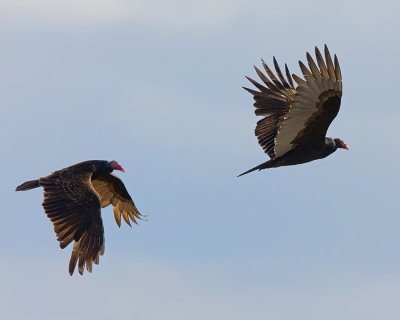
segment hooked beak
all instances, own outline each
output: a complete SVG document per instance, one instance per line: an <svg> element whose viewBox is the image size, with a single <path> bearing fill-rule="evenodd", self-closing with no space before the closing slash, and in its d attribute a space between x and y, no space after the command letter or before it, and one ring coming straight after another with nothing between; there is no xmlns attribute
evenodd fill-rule
<svg viewBox="0 0 400 320"><path fill-rule="evenodd" d="M113 170L118 170L124 172L125 172L125 170L118 162L113 160L111 163Z"/></svg>
<svg viewBox="0 0 400 320"><path fill-rule="evenodd" d="M338 148L340 148L344 149L349 150L349 147L343 140L339 139L334 140L336 141L336 144Z"/></svg>

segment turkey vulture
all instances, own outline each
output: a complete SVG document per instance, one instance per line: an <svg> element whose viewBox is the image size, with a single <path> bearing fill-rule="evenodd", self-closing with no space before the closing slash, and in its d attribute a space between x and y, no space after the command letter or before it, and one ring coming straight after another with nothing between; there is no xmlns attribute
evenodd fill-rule
<svg viewBox="0 0 400 320"><path fill-rule="evenodd" d="M327 45L324 46L325 60L316 46L315 50L317 65L310 54L306 53L309 69L299 60L300 68L303 74L304 80L294 74L292 78L286 63L285 67L286 79L275 58L273 60L277 77L262 59L262 64L268 77L255 66L255 70L265 86L248 77L246 77L259 91L243 87L254 96L255 115L265 117L258 121L255 131L259 143L271 159L239 175L240 176L256 170L292 165L301 164L326 157L340 148L348 150L348 146L340 139L326 137L328 127L339 111L342 93L342 78L339 63L335 54L333 63ZM294 85L294 79L298 86Z"/></svg>
<svg viewBox="0 0 400 320"><path fill-rule="evenodd" d="M130 219L135 223L141 216L125 187L122 181L110 172L114 170L126 171L117 161L92 160L79 163L57 171L45 177L23 183L17 187L15 191L23 191L35 188L40 186L44 188L44 196L43 207L48 217L52 221L56 235L62 249L74 242L69 265L69 274L73 274L76 265L78 262L78 271L82 275L86 264L87 271L92 272L92 263L98 264L100 255L104 254L104 232L100 209L112 204L116 221L119 227L121 223L121 215L130 226Z"/></svg>

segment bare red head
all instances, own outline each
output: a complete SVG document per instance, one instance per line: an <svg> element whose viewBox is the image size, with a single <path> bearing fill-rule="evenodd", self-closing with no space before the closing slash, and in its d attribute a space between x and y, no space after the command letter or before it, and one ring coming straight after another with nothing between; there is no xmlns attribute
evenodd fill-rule
<svg viewBox="0 0 400 320"><path fill-rule="evenodd" d="M114 161L110 161L110 165L113 170L118 170L124 172L125 172L125 170L117 161L113 160Z"/></svg>
<svg viewBox="0 0 400 320"><path fill-rule="evenodd" d="M349 150L349 146L342 140L338 138L337 138L335 139L334 139L337 148L342 148L348 150Z"/></svg>

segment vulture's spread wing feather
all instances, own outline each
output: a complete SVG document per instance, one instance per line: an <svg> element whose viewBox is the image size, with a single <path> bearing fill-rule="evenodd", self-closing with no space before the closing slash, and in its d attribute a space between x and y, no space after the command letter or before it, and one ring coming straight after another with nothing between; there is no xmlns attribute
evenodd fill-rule
<svg viewBox="0 0 400 320"><path fill-rule="evenodd" d="M85 264L88 271L91 272L93 262L98 264L99 258L104 252L104 231L100 211L100 200L90 183L92 173L83 173L75 175L65 170L55 172L50 176L40 179L40 183L44 189L44 199L43 206L46 213L54 225L54 230L60 243L60 247L64 248L74 240L74 244L69 266L69 271L71 275L74 271L77 261L79 273L83 273Z"/></svg>
<svg viewBox="0 0 400 320"><path fill-rule="evenodd" d="M274 64L278 79L263 61L263 66L270 79L256 68L257 73L266 86L261 85L252 79L248 78L260 91L244 88L254 95L256 114L265 117L258 122L255 131L259 143L268 155L273 159L282 156L299 145L311 146L317 144L323 144L328 127L339 111L342 92L342 78L339 64L336 55L333 63L328 49L325 45L325 61L317 47L316 51L316 64L309 53L307 53L308 69L300 60L299 63L304 79L293 74L293 78L298 86L294 89L293 81L287 66L285 65L286 80L274 57Z"/></svg>
<svg viewBox="0 0 400 320"><path fill-rule="evenodd" d="M137 223L136 220L141 218L141 214L136 207L125 186L123 182L116 176L112 174L108 174L106 175L102 175L92 180L92 184L94 188L99 195L101 200L101 205L103 208L111 204L112 204L114 212L115 219L119 227L121 223L121 214L127 224L131 226L130 219L135 223Z"/></svg>
<svg viewBox="0 0 400 320"><path fill-rule="evenodd" d="M265 86L248 77L246 78L255 85L260 91L253 90L245 87L243 88L252 94L253 94L255 102L254 105L256 109L255 111L256 115L263 116L265 117L258 122L255 131L259 143L264 150L271 158L275 158L275 138L280 123L284 116L288 111L295 92L293 88L293 81L286 65L285 68L286 74L288 79L286 81L274 57L274 63L278 76L281 80L279 81L263 60L263 66L270 79L265 75L256 67L254 67L260 79L264 82Z"/></svg>

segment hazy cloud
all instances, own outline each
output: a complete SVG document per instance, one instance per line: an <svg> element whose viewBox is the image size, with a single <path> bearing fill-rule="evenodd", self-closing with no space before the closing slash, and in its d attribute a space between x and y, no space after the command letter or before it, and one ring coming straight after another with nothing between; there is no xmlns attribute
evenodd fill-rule
<svg viewBox="0 0 400 320"><path fill-rule="evenodd" d="M255 266L249 267L260 276L248 274L245 266L224 264L216 261L211 265L185 262L179 263L151 259L141 256L129 257L129 253L119 256L109 252L107 258L102 259L100 267L95 267L93 274L68 276L66 266L61 256L67 253L59 251L54 258L37 255L23 258L7 256L0 268L2 285L0 292L0 304L2 315L9 319L69 319L77 314L82 318L111 319L136 318L150 320L164 319L169 320L211 320L230 319L234 320L264 318L268 319L329 320L337 319L340 313L342 319L357 319L370 320L381 318L388 320L396 320L400 310L398 303L400 276L396 273L374 276L368 273L351 270L333 273L325 279L319 271L312 275L295 278L291 275L286 279L273 279L273 271L269 267ZM281 272L288 271L287 266L280 266ZM23 266L29 260L29 268ZM11 281L18 277L19 281Z"/></svg>
<svg viewBox="0 0 400 320"><path fill-rule="evenodd" d="M192 1L175 0L171 1L141 0L126 1L122 0L82 0L60 1L45 0L29 1L13 1L1 0L0 5L0 16L10 21L25 21L25 23L43 23L74 26L79 25L105 25L127 20L142 24L151 25L152 28L183 29L187 28L191 30L206 30L227 24L240 12L240 7L245 3L240 0L220 0L214 1L210 0L202 1L198 0Z"/></svg>

